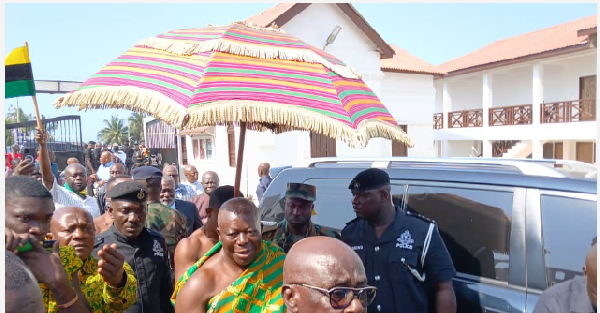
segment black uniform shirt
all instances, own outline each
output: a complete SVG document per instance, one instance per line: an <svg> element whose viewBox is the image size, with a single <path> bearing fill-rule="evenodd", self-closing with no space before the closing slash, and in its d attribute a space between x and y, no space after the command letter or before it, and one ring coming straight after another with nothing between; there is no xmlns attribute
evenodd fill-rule
<svg viewBox="0 0 600 313"><path fill-rule="evenodd" d="M131 240L124 236L112 225L108 230L100 234L96 239L93 255L97 255L97 253L104 245L116 243L118 251L124 255L125 260L133 269L138 282L137 297L136 303L123 312L127 313L173 313L174 309L170 302L170 297L174 290L174 279L170 270L168 255L164 237L158 232L144 228L136 240Z"/></svg>
<svg viewBox="0 0 600 313"><path fill-rule="evenodd" d="M428 312L428 298L426 284L445 282L450 282L456 273L450 256L434 222L419 215L405 212L396 207L396 215L395 219L382 234L378 239L374 228L366 219L356 219L348 223L346 227L342 230L341 239L351 247L360 257L364 264L369 284L378 288L376 298L368 308L368 312ZM427 251L423 260L423 250ZM420 281L418 277L424 278L424 282Z"/></svg>

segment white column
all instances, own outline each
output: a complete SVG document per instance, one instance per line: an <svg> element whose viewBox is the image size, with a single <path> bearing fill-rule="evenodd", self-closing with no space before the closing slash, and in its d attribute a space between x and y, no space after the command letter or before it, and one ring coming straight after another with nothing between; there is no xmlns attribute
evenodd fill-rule
<svg viewBox="0 0 600 313"><path fill-rule="evenodd" d="M533 66L532 89L532 112L533 124L532 122L534 128L532 142L532 159L543 159L543 144L539 138L539 128L541 117L541 105L543 101L543 66L541 63L537 63Z"/></svg>
<svg viewBox="0 0 600 313"><path fill-rule="evenodd" d="M492 74L486 73L483 74L482 93L482 111L483 109L482 115L483 119L482 126L483 126L484 138L482 142L482 149L481 153L484 158L492 158L492 143L489 139L489 110L493 105L493 96L492 92L493 86Z"/></svg>
<svg viewBox="0 0 600 313"><path fill-rule="evenodd" d="M532 111L533 125L539 125L541 118L541 105L543 101L543 65L540 63L538 63L533 66L532 97Z"/></svg>
<svg viewBox="0 0 600 313"><path fill-rule="evenodd" d="M576 160L576 141L572 140L566 140L564 141L563 142L563 159L566 160Z"/></svg>
<svg viewBox="0 0 600 313"><path fill-rule="evenodd" d="M443 105L442 109L443 115L442 120L443 118L443 129L447 129L449 128L448 117L448 113L451 112L452 108L452 99L450 95L450 89L449 85L447 81L443 81Z"/></svg>
<svg viewBox="0 0 600 313"><path fill-rule="evenodd" d="M180 132L177 128L176 130L176 134L177 154L177 162L181 171L183 171L183 166L182 147L182 142Z"/></svg>

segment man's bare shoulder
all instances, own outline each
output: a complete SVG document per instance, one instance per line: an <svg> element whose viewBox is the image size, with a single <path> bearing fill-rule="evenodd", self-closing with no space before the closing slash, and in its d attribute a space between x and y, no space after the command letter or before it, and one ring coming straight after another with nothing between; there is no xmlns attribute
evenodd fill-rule
<svg viewBox="0 0 600 313"><path fill-rule="evenodd" d="M193 232L189 237L190 238L199 238L206 237L206 235L204 233L204 226L201 227Z"/></svg>

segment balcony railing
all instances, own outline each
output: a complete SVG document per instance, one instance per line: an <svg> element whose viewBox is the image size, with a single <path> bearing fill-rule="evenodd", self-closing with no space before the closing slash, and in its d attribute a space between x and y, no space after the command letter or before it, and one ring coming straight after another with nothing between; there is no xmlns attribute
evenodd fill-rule
<svg viewBox="0 0 600 313"><path fill-rule="evenodd" d="M442 129L443 127L443 113L434 113L433 119L434 123L434 129Z"/></svg>
<svg viewBox="0 0 600 313"><path fill-rule="evenodd" d="M566 122L589 121L596 121L596 103L595 99L580 99L582 100L565 101L549 103L543 103L541 107L541 123L559 123Z"/></svg>
<svg viewBox="0 0 600 313"><path fill-rule="evenodd" d="M482 113L483 115L483 109L474 109L472 110L465 110L461 111L449 112L448 115L449 128L479 127L481 127L483 118Z"/></svg>
<svg viewBox="0 0 600 313"><path fill-rule="evenodd" d="M503 157L501 156L520 141L493 141L492 144L492 156L495 157Z"/></svg>
<svg viewBox="0 0 600 313"><path fill-rule="evenodd" d="M532 104L525 104L523 105L490 108L489 111L490 120L489 122L489 126L516 125L532 124Z"/></svg>
<svg viewBox="0 0 600 313"><path fill-rule="evenodd" d="M557 123L587 121L596 121L596 99L579 99L581 100L566 101L547 103L542 103L540 107L541 112L540 123ZM497 107L489 108L489 126L518 125L525 125L533 123L532 113L534 107L530 104L524 104L515 106ZM483 123L483 109L467 110L448 112L448 128L482 127ZM443 113L434 113L434 129L442 129L444 125Z"/></svg>

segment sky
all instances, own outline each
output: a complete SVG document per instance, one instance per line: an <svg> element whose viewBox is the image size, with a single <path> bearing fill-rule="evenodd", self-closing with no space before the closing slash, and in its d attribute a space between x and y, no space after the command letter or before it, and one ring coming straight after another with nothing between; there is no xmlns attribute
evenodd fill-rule
<svg viewBox="0 0 600 313"><path fill-rule="evenodd" d="M27 41L35 80L84 81L142 39L173 29L205 27L209 24L224 25L245 19L274 5L274 3L168 4L73 4L5 4L5 55ZM596 3L578 4L423 4L392 3L386 4L360 3L353 5L388 44L398 45L412 54L434 65L438 65L471 52L496 41L528 32L553 26L598 13ZM80 112L73 108L54 109L53 104L60 95L38 94L37 98L41 114L48 118L74 114L81 114L84 141L97 140L97 132L103 128L103 120L115 115L126 119L131 112L122 110L84 111ZM33 115L33 103L30 97L5 100L5 114L11 105L17 105Z"/></svg>

